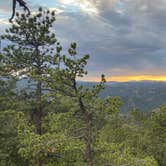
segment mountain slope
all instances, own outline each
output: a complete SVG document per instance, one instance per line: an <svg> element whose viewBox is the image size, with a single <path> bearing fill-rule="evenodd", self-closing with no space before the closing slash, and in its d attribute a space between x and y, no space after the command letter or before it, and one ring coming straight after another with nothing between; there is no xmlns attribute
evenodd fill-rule
<svg viewBox="0 0 166 166"><path fill-rule="evenodd" d="M166 82L158 82L148 81L145 81L141 82L126 82L122 83L114 82L108 82L106 85L106 87L101 94L101 97L106 97L110 95L115 96L119 96L121 99L123 103L123 105L121 109L123 111L128 111L134 109L132 108L137 108L141 110L142 111L151 110L162 105L166 104ZM92 86L97 83L84 82L80 83L83 84L85 86Z"/></svg>
<svg viewBox="0 0 166 166"><path fill-rule="evenodd" d="M146 111L154 109L160 106L161 105L166 105L166 82L165 82L164 82L142 81L144 82L126 82L122 83L116 82L107 82L106 85L105 89L100 94L102 98L109 96L116 96L120 97L120 98L123 103L123 107L122 105L121 110L125 112L128 111L132 110L133 108L137 108L141 110L142 111ZM23 89L28 86L31 86L27 88L29 90L34 87L34 82L29 83L26 79L23 79L18 82L17 87L19 89ZM90 82L80 82L78 83L86 87L92 87L92 86L97 84L98 83ZM29 85L33 84L32 86Z"/></svg>

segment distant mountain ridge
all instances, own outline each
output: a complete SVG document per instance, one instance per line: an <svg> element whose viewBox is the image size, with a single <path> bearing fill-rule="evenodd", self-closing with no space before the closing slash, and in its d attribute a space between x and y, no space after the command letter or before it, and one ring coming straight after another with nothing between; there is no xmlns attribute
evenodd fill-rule
<svg viewBox="0 0 166 166"><path fill-rule="evenodd" d="M123 103L121 110L125 112L128 111L129 111L135 108L139 109L142 111L146 111L154 109L160 106L161 105L166 105L166 82L154 81L134 81L130 82L107 82L106 85L105 89L102 91L101 96L102 97L106 97L111 95L114 96L119 96ZM90 87L98 83L90 82L81 82L82 85Z"/></svg>
<svg viewBox="0 0 166 166"><path fill-rule="evenodd" d="M160 106L161 105L166 105L166 82L150 81L142 81L136 82L138 81L134 81L130 82L107 82L105 85L105 89L101 92L100 97L104 98L111 95L112 96L118 96L121 100L123 102L123 106L121 107L121 111L125 112L130 111L135 108L139 109L142 111L149 111L154 109ZM18 82L17 88L19 89L23 89L31 84L34 86L34 83L28 83L27 79L23 79ZM95 82L88 82L78 81L78 84L82 85L86 87L91 87L99 83ZM29 89L31 88L26 88Z"/></svg>

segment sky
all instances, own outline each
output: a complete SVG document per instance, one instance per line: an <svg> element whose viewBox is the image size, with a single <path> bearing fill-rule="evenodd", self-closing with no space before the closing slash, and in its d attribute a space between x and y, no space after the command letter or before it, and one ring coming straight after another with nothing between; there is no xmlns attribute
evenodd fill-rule
<svg viewBox="0 0 166 166"><path fill-rule="evenodd" d="M62 45L67 49L71 42L77 42L79 55L90 54L90 59L87 67L88 75L83 79L86 81L100 81L100 74L105 74L107 81L117 81L121 82L128 81L153 80L158 81L166 81L166 0L45 0L26 0L27 4L32 11L36 11L40 5L41 6L56 11L56 16L55 31L58 38ZM8 20L11 15L12 0L0 0L0 33L3 33L4 29L10 26Z"/></svg>

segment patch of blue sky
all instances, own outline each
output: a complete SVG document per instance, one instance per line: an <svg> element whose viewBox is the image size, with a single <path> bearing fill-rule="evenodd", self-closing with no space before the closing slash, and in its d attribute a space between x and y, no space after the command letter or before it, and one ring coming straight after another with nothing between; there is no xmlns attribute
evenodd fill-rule
<svg viewBox="0 0 166 166"><path fill-rule="evenodd" d="M11 15L8 13L0 13L0 19L2 18L6 18Z"/></svg>
<svg viewBox="0 0 166 166"><path fill-rule="evenodd" d="M116 2L116 8L119 12L123 14L123 13L127 13L127 10L125 4L122 0L120 0Z"/></svg>
<svg viewBox="0 0 166 166"><path fill-rule="evenodd" d="M41 6L49 8L57 8L64 11L65 12L69 12L73 13L80 12L80 6L76 4L68 4L66 5L62 3L58 0L50 0L44 1L38 0L32 1L33 0L29 1L32 2L31 5L32 6L39 6L40 3L40 7Z"/></svg>

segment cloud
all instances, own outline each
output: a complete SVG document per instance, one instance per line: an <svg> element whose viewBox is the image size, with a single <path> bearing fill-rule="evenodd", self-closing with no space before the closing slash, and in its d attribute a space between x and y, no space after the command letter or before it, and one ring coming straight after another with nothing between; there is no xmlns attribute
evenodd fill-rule
<svg viewBox="0 0 166 166"><path fill-rule="evenodd" d="M80 12L84 12L88 14L95 15L99 14L98 13L98 12L97 8L93 2L94 1L80 0L59 0L59 3L63 4L65 7L70 7L73 11L74 9L76 10L80 10Z"/></svg>
<svg viewBox="0 0 166 166"><path fill-rule="evenodd" d="M7 25L9 25L10 24L8 20L4 19L0 19L0 24Z"/></svg>
<svg viewBox="0 0 166 166"><path fill-rule="evenodd" d="M166 75L166 30L166 12L165 8L166 4L166 0L92 0L48 0L47 2L39 0L35 1L29 0L27 2L32 10L36 10L38 5L39 4L48 8L57 10L57 21L55 26L55 30L59 39L66 49L72 41L76 41L79 46L79 51L81 55L87 53L91 54L91 58L88 67L90 76L93 77L104 73L109 76L114 75L128 75L132 74L141 75L147 74L151 75L159 73L159 74ZM6 15L6 21L9 16L10 3L8 1L0 2L0 19L5 20L4 15ZM2 20L0 23L2 28Z"/></svg>

